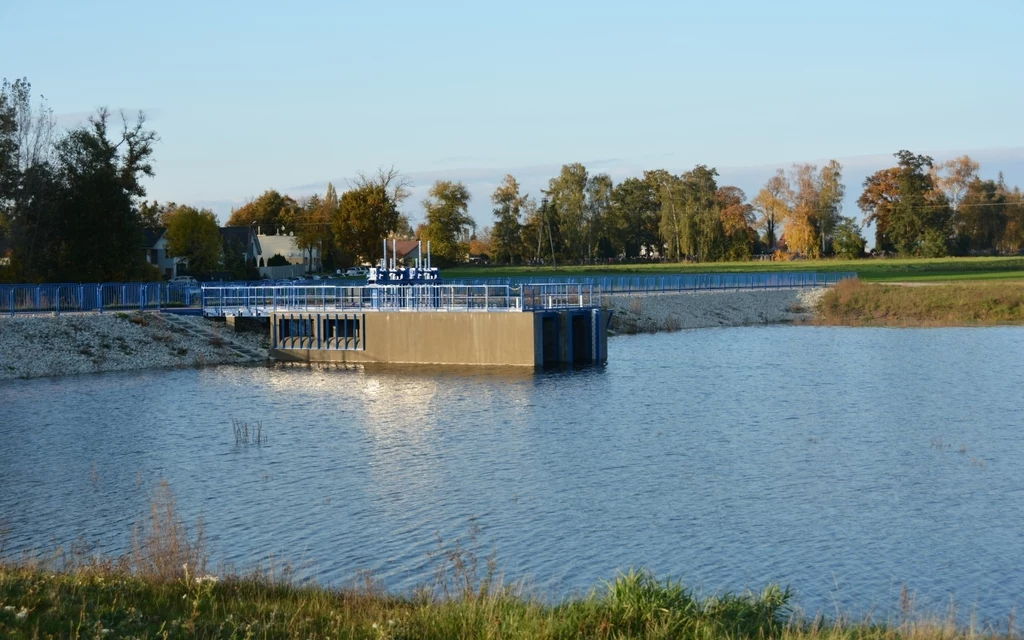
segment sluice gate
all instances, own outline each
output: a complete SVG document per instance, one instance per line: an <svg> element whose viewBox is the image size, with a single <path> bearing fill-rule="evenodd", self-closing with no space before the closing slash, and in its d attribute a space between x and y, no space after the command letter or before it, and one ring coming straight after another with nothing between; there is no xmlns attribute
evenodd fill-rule
<svg viewBox="0 0 1024 640"><path fill-rule="evenodd" d="M248 317L263 317L269 320L271 356L281 361L331 363L374 363L517 366L543 367L605 362L607 358L607 331L612 312L600 308L600 294L591 285L485 286L418 285L402 287L364 287L365 291L346 291L342 296L328 291L312 291L301 301L293 299L283 303L275 294L249 296L248 302L257 304L238 310Z"/></svg>

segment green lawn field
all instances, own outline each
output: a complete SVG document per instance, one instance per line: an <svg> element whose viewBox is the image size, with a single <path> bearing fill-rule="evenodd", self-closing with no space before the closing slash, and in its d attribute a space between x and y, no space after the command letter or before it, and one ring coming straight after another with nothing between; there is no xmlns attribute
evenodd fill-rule
<svg viewBox="0 0 1024 640"><path fill-rule="evenodd" d="M445 278L479 278L542 275L649 275L689 273L771 272L778 271L837 272L856 272L863 281L887 282L978 280L1024 280L1024 256L1007 257L946 258L934 259L799 260L780 262L672 263L614 265L573 265L555 268L549 267L533 267L483 266L446 268L442 271Z"/></svg>

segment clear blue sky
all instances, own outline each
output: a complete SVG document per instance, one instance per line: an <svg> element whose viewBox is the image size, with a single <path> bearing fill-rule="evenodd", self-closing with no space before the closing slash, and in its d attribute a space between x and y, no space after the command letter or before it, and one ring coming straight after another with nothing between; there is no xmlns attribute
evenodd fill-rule
<svg viewBox="0 0 1024 640"><path fill-rule="evenodd" d="M474 195L473 213L482 224L490 224L489 192L505 172L513 172L534 194L562 163L579 161L620 178L648 167L680 172L698 163L713 165L752 196L763 176L797 161L845 160L858 176L889 162L884 156L902 148L942 156L965 150L981 156L984 174L1006 169L1008 179L1024 180L1024 84L1020 83L1024 5L1022 0L805 2L459 2L160 2L0 0L0 77L28 77L65 124L72 125L97 107L145 109L160 137L149 198L205 204L220 214L271 187L299 196L382 165L394 165L414 178L419 196L404 207L415 218L422 216L418 202L431 180L440 177L467 181ZM854 199L861 188L850 179L847 186Z"/></svg>

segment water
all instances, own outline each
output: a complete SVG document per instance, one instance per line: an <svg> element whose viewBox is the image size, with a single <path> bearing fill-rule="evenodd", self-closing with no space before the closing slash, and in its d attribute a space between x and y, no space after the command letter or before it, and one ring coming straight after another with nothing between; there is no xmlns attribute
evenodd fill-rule
<svg viewBox="0 0 1024 640"><path fill-rule="evenodd" d="M896 616L896 599L904 583L916 594L919 609L944 610L951 599L994 622L1024 603L1024 440L1022 436L1024 330L1017 328L914 330L760 327L614 338L607 367L548 375L502 370L225 368L98 375L0 383L0 521L8 530L7 550L46 549L81 538L116 553L128 547L132 524L142 517L160 478L168 479L185 519L204 518L214 561L248 567L269 556L293 563L300 575L339 585L368 568L391 589L402 590L431 580L436 562L429 554L459 541L484 556L493 549L507 578L529 577L537 592L556 597L586 589L630 566L644 566L708 591L759 589L771 581L792 585L804 609ZM236 447L230 419L261 421L270 441L261 446Z"/></svg>

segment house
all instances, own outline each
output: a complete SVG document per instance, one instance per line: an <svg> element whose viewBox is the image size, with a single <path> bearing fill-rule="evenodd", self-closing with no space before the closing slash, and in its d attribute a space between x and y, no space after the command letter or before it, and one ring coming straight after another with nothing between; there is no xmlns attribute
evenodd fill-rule
<svg viewBox="0 0 1024 640"><path fill-rule="evenodd" d="M163 277L168 280L177 276L179 259L168 254L167 250L168 242L166 236L166 228L160 227L143 229L143 249L146 262L159 268Z"/></svg>
<svg viewBox="0 0 1024 640"><path fill-rule="evenodd" d="M421 246L420 242L416 240L398 240L394 241L394 246L392 246L392 241L388 240L388 254L390 259L393 248L397 258L398 266L410 267L415 265L420 256Z"/></svg>
<svg viewBox="0 0 1024 640"><path fill-rule="evenodd" d="M219 228L222 244L225 254L225 261L229 262L227 252L236 252L246 265L257 261L260 254L260 246L257 234L251 226L227 226Z"/></svg>

